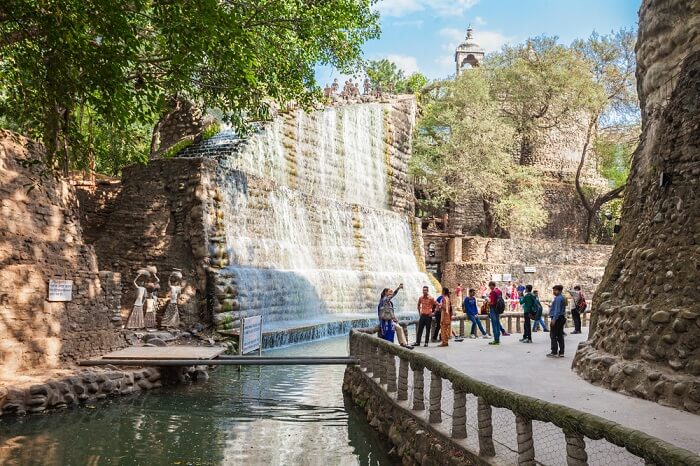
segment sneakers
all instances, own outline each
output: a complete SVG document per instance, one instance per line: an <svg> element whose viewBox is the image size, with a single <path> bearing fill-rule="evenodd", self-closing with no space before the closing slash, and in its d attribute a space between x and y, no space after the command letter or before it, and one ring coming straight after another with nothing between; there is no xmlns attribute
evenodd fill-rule
<svg viewBox="0 0 700 466"><path fill-rule="evenodd" d="M487 344L491 345L500 345L500 342L496 341L492 341Z"/></svg>
<svg viewBox="0 0 700 466"><path fill-rule="evenodd" d="M549 329L544 329L543 332L549 332Z"/></svg>
<svg viewBox="0 0 700 466"><path fill-rule="evenodd" d="M440 347L447 347L448 345L449 344L440 343L440 344L436 346Z"/></svg>
<svg viewBox="0 0 700 466"><path fill-rule="evenodd" d="M507 332L505 332L501 334L503 335L501 336L510 336L511 334Z"/></svg>
<svg viewBox="0 0 700 466"><path fill-rule="evenodd" d="M415 347L410 345L406 344L408 345L401 345L402 347L406 349L413 350L414 348Z"/></svg>
<svg viewBox="0 0 700 466"><path fill-rule="evenodd" d="M570 334L580 334L583 332L579 331L574 331Z"/></svg>
<svg viewBox="0 0 700 466"><path fill-rule="evenodd" d="M549 353L545 356L549 358L555 358L559 356L555 353Z"/></svg>
<svg viewBox="0 0 700 466"><path fill-rule="evenodd" d="M424 347L428 347L428 343L426 343L425 342Z"/></svg>
<svg viewBox="0 0 700 466"><path fill-rule="evenodd" d="M525 343L532 343L532 340L530 339L526 339L524 338L520 340L520 342Z"/></svg>
<svg viewBox="0 0 700 466"><path fill-rule="evenodd" d="M476 335L472 334L471 334L469 338L471 339L475 339L477 338Z"/></svg>
<svg viewBox="0 0 700 466"><path fill-rule="evenodd" d="M564 358L566 356L563 354L558 354L559 359L560 358Z"/></svg>
<svg viewBox="0 0 700 466"><path fill-rule="evenodd" d="M484 335L480 338L485 339L489 339L493 337L489 334L485 335Z"/></svg>

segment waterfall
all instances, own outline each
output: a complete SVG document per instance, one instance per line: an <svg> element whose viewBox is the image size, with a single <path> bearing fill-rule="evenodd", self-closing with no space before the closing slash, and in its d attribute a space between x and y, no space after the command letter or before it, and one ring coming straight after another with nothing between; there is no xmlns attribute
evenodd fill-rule
<svg viewBox="0 0 700 466"><path fill-rule="evenodd" d="M221 329L234 329L241 316L263 314L266 329L356 318L374 318L381 289L403 283L405 288L395 300L398 311L415 312L415 302L425 284L431 286L427 275L421 272L415 253L411 223L412 207L393 202L394 198L409 199L412 189L406 174L415 104L411 99L401 112L387 104L359 104L308 113L300 111L278 117L236 149L215 154L219 161L218 181L221 191L227 265L219 270L219 282L235 295L235 302L213 317ZM227 138L219 135L217 143Z"/></svg>

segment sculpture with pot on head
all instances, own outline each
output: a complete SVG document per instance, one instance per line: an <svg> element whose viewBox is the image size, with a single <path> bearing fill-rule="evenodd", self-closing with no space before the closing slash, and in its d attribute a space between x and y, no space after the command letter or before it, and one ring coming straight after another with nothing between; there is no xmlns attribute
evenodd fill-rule
<svg viewBox="0 0 700 466"><path fill-rule="evenodd" d="M180 322L178 305L177 304L179 296L181 293L183 285L182 274L180 269L174 269L168 278L168 282L170 289L170 299L161 322L161 326L165 328L175 328L179 327Z"/></svg>

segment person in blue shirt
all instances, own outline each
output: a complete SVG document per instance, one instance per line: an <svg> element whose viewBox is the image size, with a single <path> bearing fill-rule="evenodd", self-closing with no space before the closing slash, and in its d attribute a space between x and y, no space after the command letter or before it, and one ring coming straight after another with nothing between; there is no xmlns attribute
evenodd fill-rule
<svg viewBox="0 0 700 466"><path fill-rule="evenodd" d="M554 285L553 292L554 297L551 304L549 313L550 321L551 352L546 356L551 358L558 357L564 357L564 326L566 322L566 300L562 294L563 290L563 285Z"/></svg>
<svg viewBox="0 0 700 466"><path fill-rule="evenodd" d="M477 327L482 333L482 338L487 339L491 337L484 329L478 317L479 310L478 310L476 298L476 289L469 289L468 295L463 302L463 309L472 324L470 338L474 339L477 338Z"/></svg>
<svg viewBox="0 0 700 466"><path fill-rule="evenodd" d="M544 332L549 332L547 326L543 317L543 307L539 299L538 290L533 290L533 296L535 297L537 310L536 311L534 322L532 329L532 333L538 331L540 324Z"/></svg>

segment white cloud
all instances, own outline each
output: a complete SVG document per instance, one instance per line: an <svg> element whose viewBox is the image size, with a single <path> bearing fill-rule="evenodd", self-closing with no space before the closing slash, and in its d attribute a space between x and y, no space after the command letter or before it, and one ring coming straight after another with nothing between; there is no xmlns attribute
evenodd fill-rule
<svg viewBox="0 0 700 466"><path fill-rule="evenodd" d="M403 21L396 21L392 23L392 26L399 27L413 27L418 29L422 28L424 24L424 20L407 20Z"/></svg>
<svg viewBox="0 0 700 466"><path fill-rule="evenodd" d="M397 54L390 54L386 56L387 60L388 60L396 64L399 69L403 70L406 76L407 76L419 70L416 58L412 56L401 55Z"/></svg>
<svg viewBox="0 0 700 466"><path fill-rule="evenodd" d="M429 10L436 15L445 17L458 16L462 16L464 12L478 3L478 0L380 0L376 7L379 12L385 16L393 16L397 17L404 16L419 11Z"/></svg>
<svg viewBox="0 0 700 466"><path fill-rule="evenodd" d="M477 25L485 25L487 24L485 20L480 16L476 16L474 19L474 24Z"/></svg>

